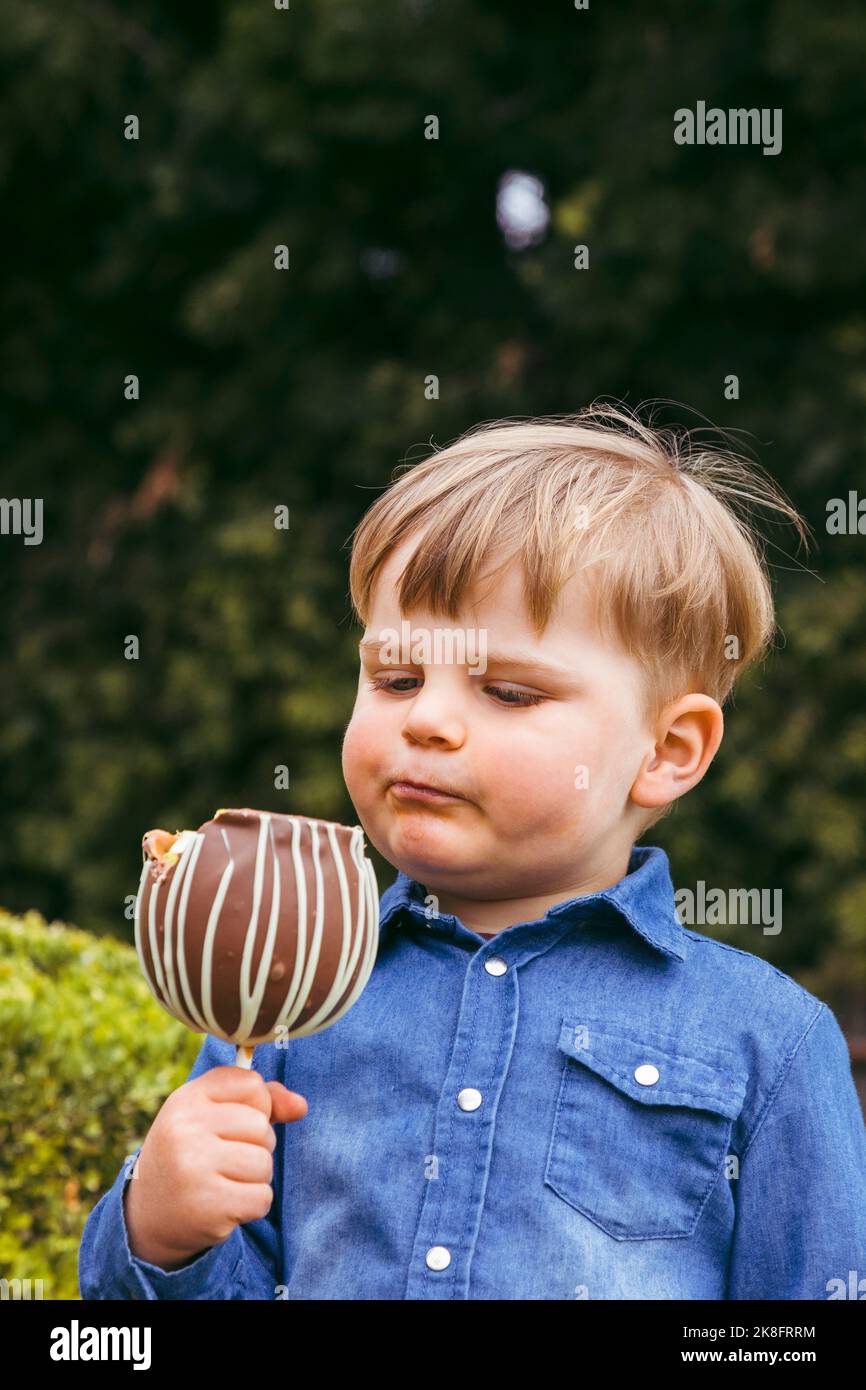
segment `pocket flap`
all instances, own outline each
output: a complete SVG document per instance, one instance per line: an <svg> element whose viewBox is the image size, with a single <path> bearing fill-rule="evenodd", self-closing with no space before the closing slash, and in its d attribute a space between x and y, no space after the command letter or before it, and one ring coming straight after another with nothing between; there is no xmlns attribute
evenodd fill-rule
<svg viewBox="0 0 866 1390"><path fill-rule="evenodd" d="M634 1100L649 1105L685 1106L712 1111L733 1120L739 1115L744 1102L747 1079L737 1067L734 1056L726 1050L691 1041L687 1042L661 1036L650 1028L640 1030L592 1018L569 1017L562 1020L558 1048L574 1061L588 1068Z"/></svg>

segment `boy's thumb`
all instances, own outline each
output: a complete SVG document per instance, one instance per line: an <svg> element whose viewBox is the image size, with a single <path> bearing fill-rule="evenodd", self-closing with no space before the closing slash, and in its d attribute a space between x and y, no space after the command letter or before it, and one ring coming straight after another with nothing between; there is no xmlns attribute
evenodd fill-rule
<svg viewBox="0 0 866 1390"><path fill-rule="evenodd" d="M270 1119L272 1124L296 1120L306 1115L308 1108L307 1100L298 1093L288 1090L283 1084L276 1081L268 1081L266 1085L271 1098L271 1114Z"/></svg>

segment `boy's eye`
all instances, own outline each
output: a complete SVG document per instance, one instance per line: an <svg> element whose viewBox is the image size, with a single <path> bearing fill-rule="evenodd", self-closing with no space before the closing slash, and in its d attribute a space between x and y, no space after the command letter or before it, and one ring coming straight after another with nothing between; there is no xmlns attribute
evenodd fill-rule
<svg viewBox="0 0 866 1390"><path fill-rule="evenodd" d="M483 689L493 692L501 703L513 706L524 707L541 702L545 697L537 694L494 685L487 685ZM411 692L396 687L418 682L416 677L400 677L396 678L374 677L369 682L369 687L374 690L389 690L398 694Z"/></svg>

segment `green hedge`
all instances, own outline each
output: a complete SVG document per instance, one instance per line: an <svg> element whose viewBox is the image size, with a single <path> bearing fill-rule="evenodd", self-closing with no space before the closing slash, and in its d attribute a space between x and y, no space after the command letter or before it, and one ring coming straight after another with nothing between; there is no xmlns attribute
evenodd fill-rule
<svg viewBox="0 0 866 1390"><path fill-rule="evenodd" d="M134 949L119 941L43 920L35 911L17 918L0 909L0 1277L42 1279L45 1299L78 1298L77 1255L83 1224L96 1201L114 1180L125 1156L139 1147L164 1098L184 1081L204 1039L176 1023L156 1004L144 980Z"/></svg>

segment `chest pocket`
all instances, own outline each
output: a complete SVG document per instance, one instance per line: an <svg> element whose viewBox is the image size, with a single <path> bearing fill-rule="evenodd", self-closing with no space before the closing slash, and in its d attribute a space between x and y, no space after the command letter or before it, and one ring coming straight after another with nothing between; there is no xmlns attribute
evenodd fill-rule
<svg viewBox="0 0 866 1390"><path fill-rule="evenodd" d="M613 1022L576 1015L562 1020L558 1046L563 1063L544 1180L559 1196L617 1240L685 1237L693 1233L706 1201L722 1170L734 1121L743 1107L747 1078L735 1056L727 1050Z"/></svg>

